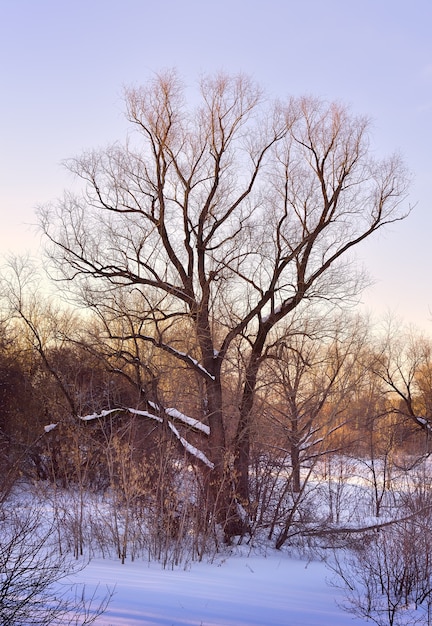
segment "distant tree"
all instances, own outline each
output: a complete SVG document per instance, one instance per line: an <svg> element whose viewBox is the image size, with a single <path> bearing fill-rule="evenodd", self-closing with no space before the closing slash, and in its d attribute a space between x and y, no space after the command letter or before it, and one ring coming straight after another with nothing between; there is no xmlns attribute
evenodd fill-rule
<svg viewBox="0 0 432 626"><path fill-rule="evenodd" d="M265 368L270 392L268 412L272 414L279 450L286 449L290 455L292 467L292 487L295 493L301 491L301 467L306 462L310 462L328 452L337 451L339 446L337 434L351 420L350 401L356 387L360 384L363 374L359 356L364 348L367 337L367 328L357 319L341 316L324 326L321 319L304 321L300 328L289 331L280 338L268 355Z"/></svg>
<svg viewBox="0 0 432 626"><path fill-rule="evenodd" d="M157 76L144 87L126 90L127 117L134 131L124 145L119 144L67 161L68 168L85 184L82 194L65 193L64 198L40 211L41 225L49 243L49 254L66 286L75 289L81 300L102 316L122 316L129 301L136 321L125 339L160 350L201 379L202 411L194 428L203 443L193 447L173 423L174 410L166 411L146 386L141 390L147 413L163 421L208 476L209 490L221 501L220 518L228 537L244 530L240 512L249 502L250 423L260 368L268 346L284 319L305 302L342 300L355 295L360 287L359 277L350 264L349 251L384 226L404 217L408 178L397 155L381 162L373 159L369 150L368 120L352 115L344 106L311 98L293 98L285 102L270 103L249 77L219 75L203 78L200 84L200 102L196 109L186 107L184 86L174 71ZM241 396L236 414L225 414L224 379L232 352L240 348L244 356ZM227 423L235 433L233 441L227 438Z"/></svg>
<svg viewBox="0 0 432 626"><path fill-rule="evenodd" d="M308 321L300 320L298 326L293 324L268 351L266 361L262 369L260 397L265 398L262 405L266 423L256 435L256 440L266 442L267 448L266 456L274 459L273 464L269 461L270 475L277 485L273 490L277 496L272 508L271 536L278 529L276 547L281 548L288 539L291 533L296 534L298 529L293 530L297 523L311 478L316 478L314 468L328 457L324 464L330 474L332 464L330 456L347 453L355 437L352 426L353 418L351 403L362 380L364 372L359 356L367 345L367 325L359 318L343 315L327 319L324 326L323 320L310 315Z"/></svg>
<svg viewBox="0 0 432 626"><path fill-rule="evenodd" d="M401 423L410 424L416 431L425 433L426 452L430 451L430 437L432 433L432 343L429 339L413 331L404 331L390 323L387 332L382 338L381 345L372 356L370 368L384 384L392 411L398 416Z"/></svg>

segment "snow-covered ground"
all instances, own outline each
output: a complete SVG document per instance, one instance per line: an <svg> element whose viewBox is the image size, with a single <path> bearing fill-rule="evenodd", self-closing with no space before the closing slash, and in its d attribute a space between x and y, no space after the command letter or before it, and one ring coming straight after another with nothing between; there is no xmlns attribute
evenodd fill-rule
<svg viewBox="0 0 432 626"><path fill-rule="evenodd" d="M95 520L103 524L101 546L84 532L84 552L91 560L85 568L72 575L63 581L66 591L71 583L86 584L85 596L90 599L95 588L100 600L108 589L116 589L107 610L95 623L100 626L346 626L364 626L372 622L353 617L338 605L344 601L342 592L327 583L333 575L323 562L302 560L293 556L289 542L279 552L256 536L254 549L242 544L216 553L210 548L203 562L192 561L187 546L179 552L184 564L176 568L163 568L160 562L146 560L146 546L136 550L136 561L126 560L125 565L115 556L115 541L111 546L109 532L109 502L100 502L96 496L85 498L82 511L74 509L78 501L73 492L51 491L50 485L33 493L33 488L25 483L11 496L11 508L19 515L19 507L40 519L42 528L54 510L60 517L60 534L54 538L54 543L60 542L64 551L72 557L79 520L82 528L98 528ZM391 492L388 511L385 497L382 501L382 518L372 517L376 505L368 471L364 463L354 466L341 459L340 463L317 474L317 482L310 480L311 507L319 513L318 517L357 527L385 520L385 515L392 516L391 503L397 501L397 492ZM411 626L409 612L402 611L401 623ZM108 516L105 527L102 517L105 505ZM418 476L413 474L410 479L415 487ZM167 563L171 563L171 553L164 554ZM429 517L422 520L429 525ZM411 484L405 493L410 494Z"/></svg>
<svg viewBox="0 0 432 626"><path fill-rule="evenodd" d="M337 606L337 591L326 583L329 573L324 564L293 559L282 553L275 551L266 556L219 556L211 563L192 563L187 569L165 570L158 563L130 562L123 565L117 560L95 559L76 578L81 582L86 582L88 592L99 583L99 595L105 590L105 586L116 587L108 611L96 622L101 626L312 626L360 626L368 623L351 617Z"/></svg>

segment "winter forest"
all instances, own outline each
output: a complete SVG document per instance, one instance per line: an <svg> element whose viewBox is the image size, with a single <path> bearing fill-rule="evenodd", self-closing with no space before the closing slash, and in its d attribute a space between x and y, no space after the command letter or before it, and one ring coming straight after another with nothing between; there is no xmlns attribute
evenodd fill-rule
<svg viewBox="0 0 432 626"><path fill-rule="evenodd" d="M109 147L85 153L65 162L74 179L64 196L37 209L45 256L42 266L28 258L10 258L2 269L0 283L0 534L0 619L2 624L98 624L114 595L110 589L99 600L84 593L58 595L56 584L94 558L116 558L126 567L136 561L156 562L169 570L211 560L235 548L269 550L327 563L345 597L346 613L379 625L432 624L432 510L430 465L432 412L432 342L395 319L371 321L356 307L368 279L355 257L365 240L409 215L409 177L400 156L375 159L367 117L354 116L348 107L309 96L273 102L249 76L219 74L203 77L196 92L189 93L176 71L165 71L143 86L125 89L124 99L129 135Z"/></svg>

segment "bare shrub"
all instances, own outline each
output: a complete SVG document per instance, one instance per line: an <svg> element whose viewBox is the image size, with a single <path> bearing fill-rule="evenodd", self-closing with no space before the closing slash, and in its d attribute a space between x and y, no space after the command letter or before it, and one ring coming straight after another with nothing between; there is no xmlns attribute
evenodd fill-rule
<svg viewBox="0 0 432 626"><path fill-rule="evenodd" d="M96 593L89 597L84 586L67 582L66 578L82 570L84 565L77 562L70 556L59 552L57 540L53 534L53 526L44 520L43 510L40 505L25 500L20 506L16 507L9 504L3 504L0 514L0 534L2 539L0 551L0 621L3 626L41 626L71 624L83 626L94 623L107 607L113 592L109 588L101 599L97 598Z"/></svg>
<svg viewBox="0 0 432 626"><path fill-rule="evenodd" d="M391 525L369 534L362 536L361 540L349 549L335 551L333 560L330 566L337 576L335 585L343 589L345 597L343 608L358 617L369 619L379 626L398 626L404 624L432 624L432 545L431 512L423 510Z"/></svg>

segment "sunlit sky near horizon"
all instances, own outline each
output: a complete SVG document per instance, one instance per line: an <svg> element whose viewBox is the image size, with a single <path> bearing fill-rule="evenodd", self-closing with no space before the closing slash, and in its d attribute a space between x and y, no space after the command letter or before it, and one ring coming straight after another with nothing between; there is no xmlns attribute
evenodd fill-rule
<svg viewBox="0 0 432 626"><path fill-rule="evenodd" d="M432 334L432 194L429 188L432 180L432 0L214 0L0 0L1 97L0 102L0 256L37 249L38 239L30 225L36 222L35 207L55 199L72 181L61 165L63 159L123 138L127 128L123 113L123 87L146 82L155 72L175 66L186 82L192 85L202 74L223 70L229 73L243 72L252 76L273 97L310 94L350 104L354 112L373 118L373 146L379 156L400 152L413 176L409 202L415 208L408 219L389 228L359 249L357 255L376 284L362 294L366 308L380 317L390 313Z"/></svg>

